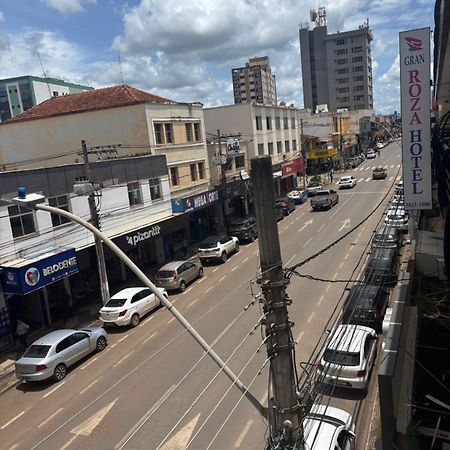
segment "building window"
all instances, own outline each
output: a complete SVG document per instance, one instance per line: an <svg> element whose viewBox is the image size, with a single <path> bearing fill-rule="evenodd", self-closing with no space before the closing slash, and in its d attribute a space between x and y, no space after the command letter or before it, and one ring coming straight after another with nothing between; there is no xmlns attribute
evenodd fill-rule
<svg viewBox="0 0 450 450"><path fill-rule="evenodd" d="M354 101L363 101L365 96L363 95L358 95L354 96Z"/></svg>
<svg viewBox="0 0 450 450"><path fill-rule="evenodd" d="M348 83L349 79L348 77L343 77L345 78L340 78L337 80L339 84L341 84Z"/></svg>
<svg viewBox="0 0 450 450"><path fill-rule="evenodd" d="M353 79L354 82L363 81L364 79L365 78L361 75L357 75L359 76L354 76Z"/></svg>
<svg viewBox="0 0 450 450"><path fill-rule="evenodd" d="M344 87L346 88L339 88L337 89L339 93L345 93L349 92L349 87Z"/></svg>
<svg viewBox="0 0 450 450"><path fill-rule="evenodd" d="M266 126L267 130L271 130L272 128L272 117L270 116L266 116Z"/></svg>
<svg viewBox="0 0 450 450"><path fill-rule="evenodd" d="M162 199L161 185L160 178L156 177L154 178L150 178L149 181L150 192L151 200L154 201L160 199Z"/></svg>
<svg viewBox="0 0 450 450"><path fill-rule="evenodd" d="M143 204L142 196L141 187L139 182L130 182L127 184L129 201L130 206L134 206L136 205Z"/></svg>
<svg viewBox="0 0 450 450"><path fill-rule="evenodd" d="M197 164L194 163L190 164L190 171L191 181L196 181L197 179L196 165Z"/></svg>
<svg viewBox="0 0 450 450"><path fill-rule="evenodd" d="M337 59L336 62L338 65L347 64L348 62L347 58L342 58L344 59Z"/></svg>
<svg viewBox="0 0 450 450"><path fill-rule="evenodd" d="M59 208L69 212L70 211L69 206L69 199L67 195L63 195L61 196L53 197L48 199L49 205L50 206ZM69 219L58 214L51 213L51 218L53 227L55 227L70 222Z"/></svg>
<svg viewBox="0 0 450 450"><path fill-rule="evenodd" d="M240 168L245 167L245 155L240 155L235 157L235 165L236 169Z"/></svg>
<svg viewBox="0 0 450 450"><path fill-rule="evenodd" d="M8 206L8 211L11 227L13 238L18 238L26 235L35 233L36 229L34 211L20 206L12 205L14 206Z"/></svg>
<svg viewBox="0 0 450 450"><path fill-rule="evenodd" d="M186 139L187 142L192 142L192 124L190 123L185 123Z"/></svg>
<svg viewBox="0 0 450 450"><path fill-rule="evenodd" d="M256 118L256 129L258 130L262 130L262 118L263 117L259 116L254 117Z"/></svg>
<svg viewBox="0 0 450 450"><path fill-rule="evenodd" d="M179 183L178 171L178 167L171 167L170 170L171 182L173 186L177 186Z"/></svg>
<svg viewBox="0 0 450 450"><path fill-rule="evenodd" d="M283 120L284 129L288 129L288 118L286 117L284 117Z"/></svg>
<svg viewBox="0 0 450 450"><path fill-rule="evenodd" d="M198 171L199 179L204 179L205 177L204 162L198 162Z"/></svg>
<svg viewBox="0 0 450 450"><path fill-rule="evenodd" d="M275 118L275 128L278 130L282 129L281 128L281 123L280 118L281 117L277 116Z"/></svg>
<svg viewBox="0 0 450 450"><path fill-rule="evenodd" d="M353 72L362 72L363 70L363 66L357 66L353 68Z"/></svg>
<svg viewBox="0 0 450 450"><path fill-rule="evenodd" d="M345 74L348 73L348 68L342 68L340 69L336 69L336 73L339 75Z"/></svg>
<svg viewBox="0 0 450 450"><path fill-rule="evenodd" d="M158 123L156 123L155 125L154 123L155 136L156 144L163 144L163 131L162 124Z"/></svg>
<svg viewBox="0 0 450 450"><path fill-rule="evenodd" d="M173 139L172 124L170 123L166 123L165 125L164 123L165 133L166 143L173 143Z"/></svg>
<svg viewBox="0 0 450 450"><path fill-rule="evenodd" d="M271 142L269 143L268 144L268 151L269 155L273 155L273 143Z"/></svg>
<svg viewBox="0 0 450 450"><path fill-rule="evenodd" d="M353 57L352 60L353 63L362 62L363 60L362 56L356 56L358 57Z"/></svg>
<svg viewBox="0 0 450 450"><path fill-rule="evenodd" d="M258 144L258 155L264 155L264 144L262 143L260 144Z"/></svg>
<svg viewBox="0 0 450 450"><path fill-rule="evenodd" d="M294 117L292 117L291 120L291 129L295 129L296 127L296 122Z"/></svg>
<svg viewBox="0 0 450 450"><path fill-rule="evenodd" d="M354 86L354 91L362 91L364 90L364 86L362 85L356 85L358 86Z"/></svg>
<svg viewBox="0 0 450 450"><path fill-rule="evenodd" d="M297 149L297 144L296 140L292 140L292 151L296 151Z"/></svg>
<svg viewBox="0 0 450 450"><path fill-rule="evenodd" d="M59 95L58 91L53 91L52 93L53 97L58 97Z"/></svg>
<svg viewBox="0 0 450 450"><path fill-rule="evenodd" d="M363 50L362 46L357 46L353 48L352 51L354 53L358 53L362 52L362 48Z"/></svg>
<svg viewBox="0 0 450 450"><path fill-rule="evenodd" d="M283 142L279 141L277 143L277 153L280 154L282 153L282 143Z"/></svg>
<svg viewBox="0 0 450 450"><path fill-rule="evenodd" d="M345 45L346 43L346 39L336 39L336 45Z"/></svg>
<svg viewBox="0 0 450 450"><path fill-rule="evenodd" d="M196 122L195 124L194 122L194 133L195 141L200 141L202 139L201 134L201 132L200 123Z"/></svg>
<svg viewBox="0 0 450 450"><path fill-rule="evenodd" d="M285 142L285 153L289 153L290 149L289 151L289 142L287 139Z"/></svg>
<svg viewBox="0 0 450 450"><path fill-rule="evenodd" d="M340 55L347 54L347 49L338 49L336 52L337 55Z"/></svg>

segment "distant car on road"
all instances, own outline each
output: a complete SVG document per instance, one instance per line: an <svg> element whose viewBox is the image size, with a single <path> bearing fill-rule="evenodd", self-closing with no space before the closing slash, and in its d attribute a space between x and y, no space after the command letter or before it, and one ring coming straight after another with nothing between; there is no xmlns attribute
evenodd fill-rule
<svg viewBox="0 0 450 450"><path fill-rule="evenodd" d="M325 190L317 191L316 195L310 200L311 206L313 210L329 209L333 206L339 202L339 196L336 191L332 189Z"/></svg>
<svg viewBox="0 0 450 450"><path fill-rule="evenodd" d="M373 180L380 179L385 179L387 176L387 169L381 166L377 166L379 167L375 167L372 172L372 178Z"/></svg>
<svg viewBox="0 0 450 450"><path fill-rule="evenodd" d="M285 216L287 216L292 212L295 210L295 205L294 200L288 197L279 197L275 199L276 206L282 209L284 213Z"/></svg>
<svg viewBox="0 0 450 450"><path fill-rule="evenodd" d="M130 326L135 327L139 324L142 317L154 309L160 306L160 301L150 289L146 287L130 287L124 289L113 295L110 299L99 311L100 319L104 325ZM167 298L168 296L166 290L162 288L158 288L161 294Z"/></svg>
<svg viewBox="0 0 450 450"><path fill-rule="evenodd" d="M287 196L293 200L295 204L302 204L306 202L308 196L306 190L293 190L288 193Z"/></svg>
<svg viewBox="0 0 450 450"><path fill-rule="evenodd" d="M173 261L166 264L159 269L155 277L156 285L167 290L180 290L182 293L185 289L187 284L197 278L203 277L204 272L201 263L198 261L192 261L188 260L186 261Z"/></svg>
<svg viewBox="0 0 450 450"><path fill-rule="evenodd" d="M343 189L346 188L350 189L356 186L356 181L355 177L351 176L345 176L341 177L337 184L339 185L339 189Z"/></svg>
<svg viewBox="0 0 450 450"><path fill-rule="evenodd" d="M237 237L241 241L248 241L253 242L258 235L258 230L256 221L256 217L251 216L243 218L236 218L232 220L228 230L230 234Z"/></svg>
<svg viewBox="0 0 450 450"><path fill-rule="evenodd" d="M229 255L235 252L239 252L240 247L238 238L233 236L223 235L212 235L205 239L199 246L198 250L200 259L205 261L212 260L219 260L224 264L227 260Z"/></svg>
<svg viewBox="0 0 450 450"><path fill-rule="evenodd" d="M16 376L20 381L24 382L45 380L51 378L58 382L65 378L68 368L86 356L95 351L99 352L105 349L107 345L107 333L103 328L72 329L66 329L56 330L36 340L15 363L15 368Z"/></svg>
<svg viewBox="0 0 450 450"><path fill-rule="evenodd" d="M314 196L318 190L319 191L323 189L322 183L314 181L309 183L306 188L307 196L310 197Z"/></svg>
<svg viewBox="0 0 450 450"><path fill-rule="evenodd" d="M372 159L376 158L376 154L374 150L369 150L366 155L367 160L368 159Z"/></svg>

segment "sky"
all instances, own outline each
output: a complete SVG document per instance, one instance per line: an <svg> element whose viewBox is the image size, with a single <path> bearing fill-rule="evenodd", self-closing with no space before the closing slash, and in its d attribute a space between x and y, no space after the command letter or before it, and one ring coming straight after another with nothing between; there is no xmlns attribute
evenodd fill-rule
<svg viewBox="0 0 450 450"><path fill-rule="evenodd" d="M309 22L309 11L325 5L327 13L328 34L357 28L368 19L373 36L372 49L374 84L374 107L377 113L387 114L400 110L398 54L398 32L423 27L434 27L433 14L434 0L324 0L319 3L314 0L132 0L0 0L0 79L25 75L46 76L98 88L124 83L179 102L201 102L207 107L233 103L231 68L244 66L248 59L257 56L268 56L277 81L278 100L303 108L303 99L298 30L300 24Z"/></svg>

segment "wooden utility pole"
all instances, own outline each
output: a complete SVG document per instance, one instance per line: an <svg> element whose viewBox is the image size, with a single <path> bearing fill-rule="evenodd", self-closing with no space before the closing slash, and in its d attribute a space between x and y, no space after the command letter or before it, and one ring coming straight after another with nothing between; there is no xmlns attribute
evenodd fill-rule
<svg viewBox="0 0 450 450"><path fill-rule="evenodd" d="M259 245L261 268L261 287L264 299L264 311L267 315L265 325L267 352L270 361L271 383L269 397L269 419L272 437L281 444L292 446L303 441L302 424L302 412L296 390L297 382L294 370L294 344L290 328L294 325L289 320L287 307L291 302L285 292L286 281L283 272L279 239L275 209L275 200L271 156L260 156L251 159L251 176L253 187L259 238Z"/></svg>

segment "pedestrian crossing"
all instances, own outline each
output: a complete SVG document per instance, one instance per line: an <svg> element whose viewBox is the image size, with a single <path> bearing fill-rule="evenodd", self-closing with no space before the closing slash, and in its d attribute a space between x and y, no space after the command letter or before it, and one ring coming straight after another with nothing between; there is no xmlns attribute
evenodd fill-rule
<svg viewBox="0 0 450 450"><path fill-rule="evenodd" d="M398 169L402 166L400 164L394 165L396 164L390 165L388 165L378 164L373 166L357 167L350 170L350 171L354 172L359 171L371 171L376 167L384 166L386 169Z"/></svg>

